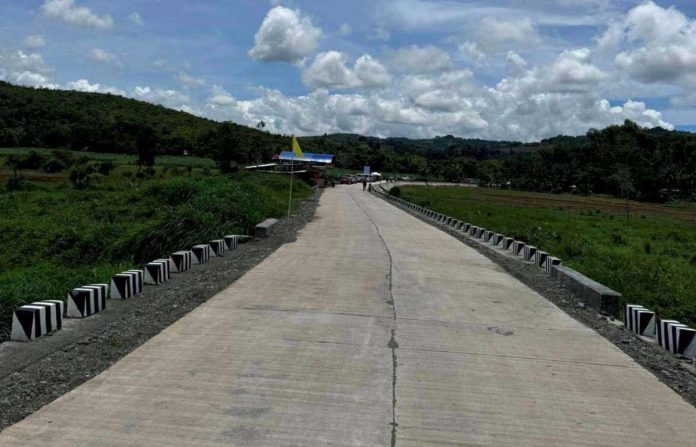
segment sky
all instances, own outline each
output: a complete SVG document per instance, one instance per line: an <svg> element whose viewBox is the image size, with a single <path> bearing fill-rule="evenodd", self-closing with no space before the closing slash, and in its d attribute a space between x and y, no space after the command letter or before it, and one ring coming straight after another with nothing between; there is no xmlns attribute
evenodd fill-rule
<svg viewBox="0 0 696 447"><path fill-rule="evenodd" d="M644 126L694 130L696 123L696 4L693 0L653 1L609 0L263 0L0 0L0 80L26 86L118 94L218 120L254 126L263 121L270 132L303 135L343 132L385 137L392 136L423 138L446 135L497 140L535 141L560 134L575 135L630 119Z"/></svg>

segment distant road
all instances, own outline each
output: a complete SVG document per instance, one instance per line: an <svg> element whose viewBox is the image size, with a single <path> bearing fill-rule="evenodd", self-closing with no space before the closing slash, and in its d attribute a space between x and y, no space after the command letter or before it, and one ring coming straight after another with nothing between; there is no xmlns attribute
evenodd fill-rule
<svg viewBox="0 0 696 447"><path fill-rule="evenodd" d="M0 446L308 446L312 445L377 446L468 445L483 446L694 446L695 409L606 340L580 324L480 254L437 229L372 196L358 185L325 190L315 219L306 226L295 243L286 244L243 277L98 376L0 434Z"/></svg>

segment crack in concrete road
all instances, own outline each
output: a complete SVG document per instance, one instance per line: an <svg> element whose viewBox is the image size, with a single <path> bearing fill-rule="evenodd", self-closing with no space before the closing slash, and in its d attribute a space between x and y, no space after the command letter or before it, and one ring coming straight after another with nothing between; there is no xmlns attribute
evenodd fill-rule
<svg viewBox="0 0 696 447"><path fill-rule="evenodd" d="M391 333L391 337L388 343L388 347L390 348L392 357L392 420L390 424L392 428L391 431L391 447L396 447L398 421L396 417L396 408L397 400L396 396L397 374L397 351L399 345L396 339L397 325L398 320L396 306L393 293L393 260L391 252L377 224L373 219L353 196L349 191L350 198L363 213L373 226L385 249L388 256L389 264L389 270L387 275L388 283L389 300L386 302L391 305L393 313Z"/></svg>

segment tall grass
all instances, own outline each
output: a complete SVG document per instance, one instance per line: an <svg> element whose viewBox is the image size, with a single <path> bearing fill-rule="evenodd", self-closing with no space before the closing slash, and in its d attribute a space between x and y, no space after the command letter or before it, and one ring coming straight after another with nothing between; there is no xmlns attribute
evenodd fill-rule
<svg viewBox="0 0 696 447"><path fill-rule="evenodd" d="M665 214L636 215L627 220L625 216L593 208L593 198L576 198L586 203L584 209L545 208L541 199L538 206L521 206L505 200L505 192L496 191L494 196L483 189L471 188L435 188L406 186L401 188L402 196L408 200L471 223L527 242L562 259L564 263L597 281L622 293L626 302L641 304L656 311L662 318L674 318L696 325L696 222L672 218ZM550 201L558 196L548 195Z"/></svg>
<svg viewBox="0 0 696 447"><path fill-rule="evenodd" d="M114 273L227 234L248 234L256 223L268 217L281 217L287 206L288 179L283 176L251 174L239 174L232 176L158 178L144 181L129 188L122 178L107 179L95 189L78 191L61 184L32 191L0 194L0 278L0 340L6 337L10 328L12 311L21 304L44 299L64 299L69 289L89 283L107 282ZM295 203L309 195L310 187L297 181L294 188Z"/></svg>

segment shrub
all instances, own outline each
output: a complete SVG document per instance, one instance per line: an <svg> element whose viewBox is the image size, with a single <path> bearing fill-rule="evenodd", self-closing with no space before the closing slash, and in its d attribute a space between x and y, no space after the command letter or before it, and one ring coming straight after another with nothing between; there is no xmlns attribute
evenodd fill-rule
<svg viewBox="0 0 696 447"><path fill-rule="evenodd" d="M94 179L95 169L94 165L90 163L74 166L70 172L69 178L75 189L87 189L92 183Z"/></svg>
<svg viewBox="0 0 696 447"><path fill-rule="evenodd" d="M64 149L56 149L50 152L53 158L61 161L66 167L70 167L76 163L76 157L70 150L62 148Z"/></svg>
<svg viewBox="0 0 696 447"><path fill-rule="evenodd" d="M401 190L399 186L394 186L390 189L389 193L391 196L399 198L401 197Z"/></svg>
<svg viewBox="0 0 696 447"><path fill-rule="evenodd" d="M114 167L113 163L109 161L105 161L100 163L98 169L99 173L105 176L108 176L112 171Z"/></svg>
<svg viewBox="0 0 696 447"><path fill-rule="evenodd" d="M5 190L9 192L27 190L29 186L25 179L21 175L16 177L12 177L7 180L5 184Z"/></svg>
<svg viewBox="0 0 696 447"><path fill-rule="evenodd" d="M46 162L43 167L44 171L48 173L55 173L63 171L67 167L65 163L61 160L56 158L52 158Z"/></svg>

